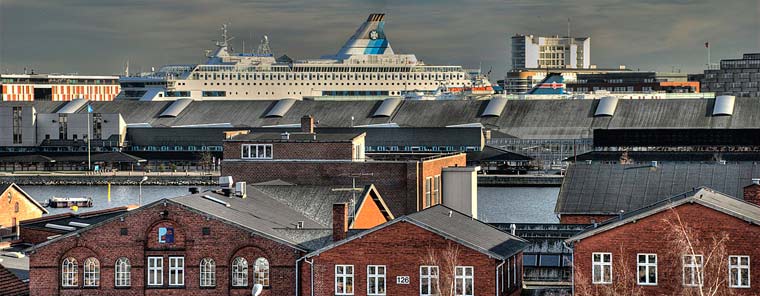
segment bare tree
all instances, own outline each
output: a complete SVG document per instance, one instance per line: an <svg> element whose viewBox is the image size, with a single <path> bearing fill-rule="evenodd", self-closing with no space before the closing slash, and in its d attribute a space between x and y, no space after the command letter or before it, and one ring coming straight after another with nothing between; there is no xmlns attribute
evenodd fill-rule
<svg viewBox="0 0 760 296"><path fill-rule="evenodd" d="M212 153L208 151L200 152L199 163L204 171L206 170L210 170L211 167L213 163L213 155Z"/></svg>
<svg viewBox="0 0 760 296"><path fill-rule="evenodd" d="M436 266L438 269L438 278L437 283L431 283L434 294L442 296L455 296L456 288L455 276L456 272L456 267L460 265L460 253L459 246L448 241L448 245L442 249L429 246L425 255L420 259L421 265L432 266Z"/></svg>
<svg viewBox="0 0 760 296"><path fill-rule="evenodd" d="M728 289L728 255L726 248L731 236L724 231L707 236L700 235L692 226L682 220L677 208L671 208L666 217L662 219L665 243L659 248L657 265L660 285L665 281L676 283L667 287L674 287L670 295L709 296L728 296L736 294L735 289ZM639 259L624 255L632 252L626 252L626 246L621 245L617 256L613 257L613 278L611 284L595 285L582 273L576 273L575 282L575 294L580 296L645 295L645 287L638 284L637 263L631 261ZM691 271L695 271L695 284L687 286L682 283L691 281ZM687 270L687 263L695 268ZM688 275L690 279L683 279Z"/></svg>

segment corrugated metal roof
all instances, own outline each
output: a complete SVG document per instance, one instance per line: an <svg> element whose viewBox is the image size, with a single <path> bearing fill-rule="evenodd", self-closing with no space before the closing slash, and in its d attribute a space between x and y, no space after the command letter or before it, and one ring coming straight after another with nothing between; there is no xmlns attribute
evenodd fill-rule
<svg viewBox="0 0 760 296"><path fill-rule="evenodd" d="M561 214L593 214L616 215L622 211L626 212L635 210L697 187L706 186L735 197L743 197L743 188L752 183L752 178L760 178L760 165L754 162L743 162L722 164L714 162L705 163L697 162L669 162L658 163L656 168L650 165L628 165L593 163L576 163L569 167L559 194L555 212Z"/></svg>
<svg viewBox="0 0 760 296"><path fill-rule="evenodd" d="M90 102L100 113L120 113L127 123L146 123L155 127L228 122L235 127L256 127L300 123L300 118L305 115L312 115L321 127L345 127L393 122L402 127L441 127L460 124L480 123L487 128L522 139L566 139L591 138L593 129L620 128L760 128L760 101L756 98L736 98L732 116L712 116L715 99L619 100L614 116L594 116L598 102L594 100L511 100L504 108L499 117L480 117L489 101L467 100L434 101L430 100L402 101L390 117L372 117L382 101L298 101L281 117L265 117L266 113L275 101L194 101L177 117L158 117L172 101L134 101ZM0 106L35 106L38 113L52 113L66 103L60 102L37 101L33 102L0 102Z"/></svg>

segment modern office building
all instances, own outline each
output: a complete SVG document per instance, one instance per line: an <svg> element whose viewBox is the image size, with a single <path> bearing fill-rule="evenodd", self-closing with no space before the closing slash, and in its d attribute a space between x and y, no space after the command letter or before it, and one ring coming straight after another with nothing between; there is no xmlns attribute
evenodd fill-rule
<svg viewBox="0 0 760 296"><path fill-rule="evenodd" d="M86 99L92 101L112 101L120 91L119 80L118 76L90 76L70 74L2 74L0 77L0 84L2 87L2 101L70 101L76 99Z"/></svg>
<svg viewBox="0 0 760 296"><path fill-rule="evenodd" d="M548 37L518 34L512 37L512 63L513 69L538 68L582 68L586 69L591 67L590 58L590 37L566 37L554 36Z"/></svg>
<svg viewBox="0 0 760 296"><path fill-rule="evenodd" d="M743 55L743 59L731 59L721 60L719 69L709 69L704 71L704 77L701 82L701 88L703 92L714 92L718 95L731 95L745 97L755 97L760 96L760 53L748 53Z"/></svg>

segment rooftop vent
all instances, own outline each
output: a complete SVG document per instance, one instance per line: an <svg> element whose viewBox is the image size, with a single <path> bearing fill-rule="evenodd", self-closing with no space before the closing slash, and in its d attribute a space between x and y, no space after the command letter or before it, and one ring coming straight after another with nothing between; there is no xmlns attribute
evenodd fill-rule
<svg viewBox="0 0 760 296"><path fill-rule="evenodd" d="M178 99L168 106L168 107L158 116L162 118L167 117L177 117L185 108L191 104L193 100L191 99Z"/></svg>
<svg viewBox="0 0 760 296"><path fill-rule="evenodd" d="M71 221L73 222L69 222L68 225L78 227L86 227L91 225L87 223L85 223L77 222Z"/></svg>
<svg viewBox="0 0 760 296"><path fill-rule="evenodd" d="M49 223L48 223L44 226L47 228L55 229L59 230L68 231L73 231L77 229L74 227Z"/></svg>
<svg viewBox="0 0 760 296"><path fill-rule="evenodd" d="M192 194L198 194L200 191L199 187L190 187L189 189L189 193Z"/></svg>
<svg viewBox="0 0 760 296"><path fill-rule="evenodd" d="M753 184L760 185L760 178L753 178L752 181Z"/></svg>
<svg viewBox="0 0 760 296"><path fill-rule="evenodd" d="M290 134L288 132L285 132L281 133L281 139L284 140L289 140L290 138Z"/></svg>
<svg viewBox="0 0 760 296"><path fill-rule="evenodd" d="M493 98L489 100L487 105L485 109L481 115L481 117L499 117L503 111L507 103L507 99L499 97L497 98Z"/></svg>
<svg viewBox="0 0 760 296"><path fill-rule="evenodd" d="M269 110L265 116L266 117L283 117L295 103L297 101L294 99L281 99Z"/></svg>
<svg viewBox="0 0 760 296"><path fill-rule="evenodd" d="M87 103L87 100L83 99L74 99L65 104L64 106L59 109L56 113L74 113L77 111Z"/></svg>
<svg viewBox="0 0 760 296"><path fill-rule="evenodd" d="M303 229L304 227L304 221L297 221L296 228L299 229Z"/></svg>
<svg viewBox="0 0 760 296"><path fill-rule="evenodd" d="M729 116L733 115L735 100L735 96L723 95L716 97L712 114L714 116Z"/></svg>
<svg viewBox="0 0 760 296"><path fill-rule="evenodd" d="M246 182L236 182L235 185L235 195L242 198L246 198L247 196L247 190Z"/></svg>
<svg viewBox="0 0 760 296"><path fill-rule="evenodd" d="M617 106L618 102L618 98L614 97L611 97L602 97L599 101L594 116L613 116Z"/></svg>
<svg viewBox="0 0 760 296"><path fill-rule="evenodd" d="M212 201L216 203L218 203L227 207L230 207L230 205L229 203L213 197L208 195L203 195L202 197L205 199Z"/></svg>
<svg viewBox="0 0 760 296"><path fill-rule="evenodd" d="M396 109L401 102L401 98L389 98L385 99L373 114L372 117L390 117Z"/></svg>
<svg viewBox="0 0 760 296"><path fill-rule="evenodd" d="M222 188L232 188L233 184L233 180L231 176L223 176L219 177L219 186Z"/></svg>
<svg viewBox="0 0 760 296"><path fill-rule="evenodd" d="M651 167L655 167L654 168L658 167L658 161L651 161Z"/></svg>

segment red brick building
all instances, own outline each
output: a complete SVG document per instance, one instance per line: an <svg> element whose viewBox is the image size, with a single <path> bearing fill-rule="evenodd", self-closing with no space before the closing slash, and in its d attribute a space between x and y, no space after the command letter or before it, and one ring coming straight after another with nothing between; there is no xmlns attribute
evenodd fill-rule
<svg viewBox="0 0 760 296"><path fill-rule="evenodd" d="M0 235L6 235L15 233L20 222L26 220L40 217L49 212L37 202L29 195L21 189L18 185L11 183L12 184L0 185L0 210Z"/></svg>
<svg viewBox="0 0 760 296"><path fill-rule="evenodd" d="M624 214L590 228L567 240L574 250L574 290L577 295L698 295L700 289L717 291L719 295L757 295L760 284L757 267L760 263L760 249L756 248L760 240L760 208L755 204L736 199L708 188L701 187L693 190ZM755 184L745 188L745 200L756 201L760 195L760 185Z"/></svg>
<svg viewBox="0 0 760 296"><path fill-rule="evenodd" d="M28 284L24 282L6 268L0 265L0 295L17 296L25 296L29 295L29 289Z"/></svg>
<svg viewBox="0 0 760 296"><path fill-rule="evenodd" d="M255 283L264 286L263 295L294 295L297 288L296 260L310 251L320 248L332 240L331 209L332 202L347 202L355 196L351 191L337 191L325 186L268 185L264 186L248 186L246 192L225 194L222 190L209 191L161 200L63 235L33 247L30 254L30 295L249 295ZM374 186L366 186L356 194L357 200L351 219L346 222L353 229L372 227L393 218Z"/></svg>
<svg viewBox="0 0 760 296"><path fill-rule="evenodd" d="M232 176L234 180L255 183L270 181L277 179L301 185L342 184L351 185L353 177L362 183L372 183L382 192L385 200L393 213L400 215L412 213L441 202L442 187L441 182L442 169L446 167L466 166L466 154L462 153L436 154L432 153L387 153L365 154L364 134L314 134L313 119L308 116L301 119L301 133L290 133L274 134L270 133L242 134L232 136L225 140L221 174L225 176Z"/></svg>
<svg viewBox="0 0 760 296"><path fill-rule="evenodd" d="M521 253L527 242L441 205L431 207L362 232L352 233L344 240L345 229L342 225L343 206L337 205L334 212L334 238L342 239L306 255L301 264L301 295L323 296L328 295L436 295L440 290L453 289L460 295L519 295L522 287L522 270Z"/></svg>

